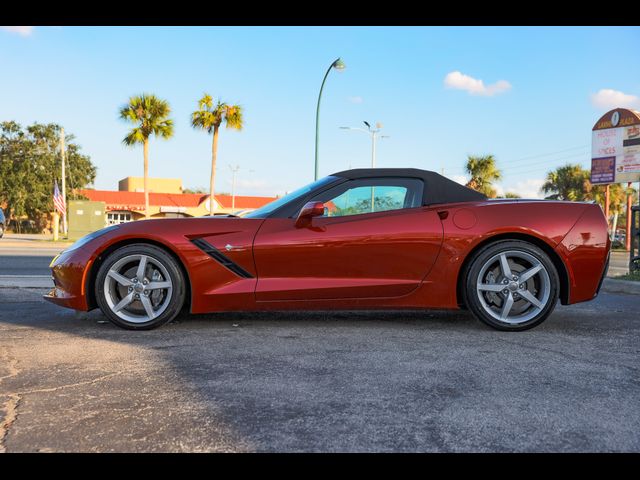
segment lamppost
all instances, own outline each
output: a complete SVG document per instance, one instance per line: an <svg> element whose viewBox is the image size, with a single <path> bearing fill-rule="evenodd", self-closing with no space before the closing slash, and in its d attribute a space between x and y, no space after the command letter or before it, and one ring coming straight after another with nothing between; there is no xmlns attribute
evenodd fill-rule
<svg viewBox="0 0 640 480"><path fill-rule="evenodd" d="M372 151L371 168L375 168L376 162L376 139L383 126L380 122L376 123L375 129L366 121L362 122L367 126L366 130L361 128L349 127L338 127L341 129L359 131L366 133L370 135L372 140ZM389 138L389 136L381 134L379 138Z"/></svg>
<svg viewBox="0 0 640 480"><path fill-rule="evenodd" d="M325 74L322 82L318 98L316 116L316 125L315 148L315 160L314 177L314 181L318 179L318 154L319 132L319 123L320 103L324 85L327 77L332 68L334 68L339 71L345 70L346 66L342 60L338 58L330 65Z"/></svg>
<svg viewBox="0 0 640 480"><path fill-rule="evenodd" d="M232 214L235 214L235 193L236 175L239 170L240 170L240 166L238 165L234 165L236 166L229 165L229 167L232 173ZM248 172L253 172L253 170L249 170Z"/></svg>

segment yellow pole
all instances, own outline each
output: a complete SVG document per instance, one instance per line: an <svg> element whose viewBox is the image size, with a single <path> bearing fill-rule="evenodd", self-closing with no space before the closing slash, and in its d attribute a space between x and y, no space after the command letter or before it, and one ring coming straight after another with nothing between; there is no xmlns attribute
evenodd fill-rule
<svg viewBox="0 0 640 480"><path fill-rule="evenodd" d="M57 211L53 213L53 239L54 241L58 241L59 236L60 218L60 217Z"/></svg>

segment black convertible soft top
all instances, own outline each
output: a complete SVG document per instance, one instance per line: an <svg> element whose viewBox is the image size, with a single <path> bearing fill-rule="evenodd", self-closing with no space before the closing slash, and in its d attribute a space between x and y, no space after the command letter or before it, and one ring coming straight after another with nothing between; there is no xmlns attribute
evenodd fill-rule
<svg viewBox="0 0 640 480"><path fill-rule="evenodd" d="M485 200L488 198L481 193L457 183L435 172L411 168L369 168L365 169L357 169L347 170L332 174L333 176L351 179L386 177L393 177L416 178L420 179L424 182L423 201L423 205L430 205L434 204L479 201Z"/></svg>

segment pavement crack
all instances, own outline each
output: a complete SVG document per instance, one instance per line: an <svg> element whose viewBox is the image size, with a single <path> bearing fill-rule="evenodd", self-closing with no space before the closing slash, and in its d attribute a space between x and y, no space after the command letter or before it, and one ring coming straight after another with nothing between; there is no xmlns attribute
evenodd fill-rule
<svg viewBox="0 0 640 480"><path fill-rule="evenodd" d="M20 394L14 393L7 394L8 400L3 404L4 416L0 423L0 453L6 453L5 439L11 426L17 418L18 414L18 408L21 398ZM3 362L6 362L8 373L0 378L0 383L9 378L17 376L20 372L17 367L18 361L9 355L8 351L5 350L2 356Z"/></svg>
<svg viewBox="0 0 640 480"><path fill-rule="evenodd" d="M122 370L117 372L113 372L93 379L69 384L62 385L54 387L46 388L35 389L18 392L18 395L24 395L36 393L46 393L53 392L68 388L72 388L80 386L94 384L115 376L124 373Z"/></svg>
<svg viewBox="0 0 640 480"><path fill-rule="evenodd" d="M10 428L17 418L18 414L18 407L21 400L21 396L17 394L13 393L8 395L8 400L4 404L4 408L5 414L4 418L0 424L0 454L6 452L5 440Z"/></svg>
<svg viewBox="0 0 640 480"><path fill-rule="evenodd" d="M6 361L7 368L8 370L8 374L0 377L0 383L6 379L14 377L19 374L19 370L17 367L17 360L9 355L7 351L5 351L2 356L3 362Z"/></svg>
<svg viewBox="0 0 640 480"><path fill-rule="evenodd" d="M5 441L11 427L17 419L18 415L18 408L21 401L25 395L37 393L48 393L58 391L64 389L94 384L123 373L122 371L114 372L89 380L47 388L41 388L3 394L8 398L3 404L4 417L0 423L0 453L6 453L6 448ZM9 378L17 376L20 372L17 366L17 361L9 356L6 351L1 358L7 360L9 374L0 377L0 382Z"/></svg>
<svg viewBox="0 0 640 480"><path fill-rule="evenodd" d="M502 342L505 343L523 348L542 351L558 355L571 360L588 364L606 366L614 368L622 368L637 372L639 368L629 365L621 364L581 357L582 356L573 355L567 352L534 344L526 344L508 340L498 337L497 339Z"/></svg>

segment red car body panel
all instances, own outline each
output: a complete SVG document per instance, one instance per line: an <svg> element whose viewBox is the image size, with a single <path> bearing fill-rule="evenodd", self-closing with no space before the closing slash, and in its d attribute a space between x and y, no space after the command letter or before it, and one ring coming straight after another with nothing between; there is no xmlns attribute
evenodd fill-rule
<svg viewBox="0 0 640 480"><path fill-rule="evenodd" d="M239 310L423 308L459 309L458 284L465 260L479 247L494 238L530 238L556 255L566 272L568 295L564 303L574 303L592 299L597 293L607 262L610 246L605 219L600 207L594 204L546 201L493 200L439 205L342 217L316 217L307 227L298 228L293 218L209 218L150 220L127 223L98 237L77 249L64 252L51 263L55 287L45 298L59 305L85 311L95 307L92 289L98 263L114 248L128 243L149 242L160 246L173 254L183 266L190 286L190 308L192 313ZM242 278L193 244L193 239L203 239L244 270L248 276Z"/></svg>
<svg viewBox="0 0 640 480"><path fill-rule="evenodd" d="M256 301L309 300L355 298L397 297L408 294L419 286L435 262L442 244L443 234L441 221L436 212L427 208L415 208L393 212L384 212L338 217L314 218L310 228L296 228L294 218L267 218L257 234L254 244L254 256L259 277L256 290Z"/></svg>

